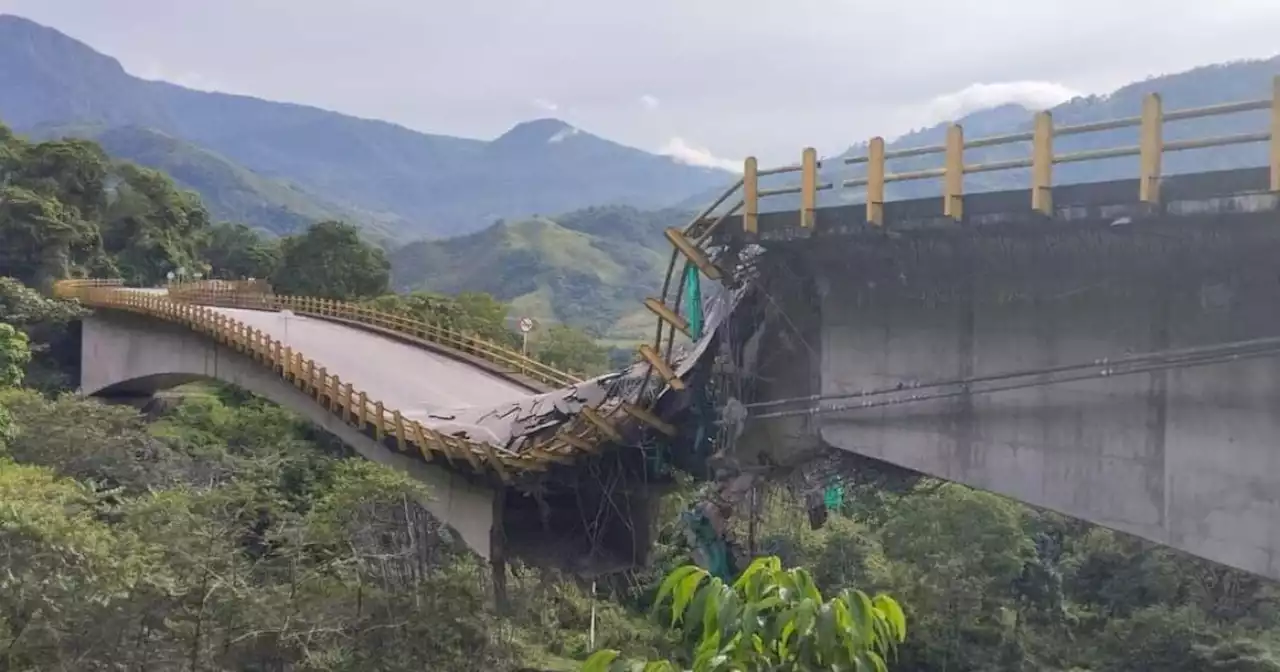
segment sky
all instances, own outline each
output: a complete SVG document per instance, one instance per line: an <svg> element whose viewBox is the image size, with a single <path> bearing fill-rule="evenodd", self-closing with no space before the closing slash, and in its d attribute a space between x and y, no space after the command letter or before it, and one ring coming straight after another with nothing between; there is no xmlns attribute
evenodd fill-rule
<svg viewBox="0 0 1280 672"><path fill-rule="evenodd" d="M0 10L52 26L118 59L132 74L188 86L318 106L353 115L388 120L423 132L492 139L520 121L552 116L614 141L704 164L738 168L746 155L756 155L764 166L795 162L806 145L830 155L877 134L888 138L986 106L1010 102L1043 109L1082 93L1105 93L1131 81L1221 61L1274 56L1280 49L1274 34L1280 23L1280 0L642 0L111 0L0 0Z"/></svg>

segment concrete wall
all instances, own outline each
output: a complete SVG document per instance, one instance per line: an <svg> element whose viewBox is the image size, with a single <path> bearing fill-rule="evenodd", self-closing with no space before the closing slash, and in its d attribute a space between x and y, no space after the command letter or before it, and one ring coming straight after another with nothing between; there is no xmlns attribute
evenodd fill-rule
<svg viewBox="0 0 1280 672"><path fill-rule="evenodd" d="M812 391L832 394L949 378L1088 361L1095 358L1280 335L1280 223L1273 212L1212 217L1161 217L1125 223L1103 220L979 230L958 226L950 233L905 234L847 241L824 239L795 243L812 270L821 313L820 333L810 335L821 351ZM816 430L824 441L839 448L1013 497L1275 579L1280 573L1280 358L1255 360L820 416Z"/></svg>
<svg viewBox="0 0 1280 672"><path fill-rule="evenodd" d="M388 449L327 412L312 399L260 364L179 326L126 314L101 311L83 321L81 392L87 395L146 395L165 388L200 379L214 379L229 383L278 403L335 435L364 457L405 471L429 486L434 498L424 504L434 515L457 531L468 546L488 559L494 518L494 492L488 487L472 483L449 471Z"/></svg>

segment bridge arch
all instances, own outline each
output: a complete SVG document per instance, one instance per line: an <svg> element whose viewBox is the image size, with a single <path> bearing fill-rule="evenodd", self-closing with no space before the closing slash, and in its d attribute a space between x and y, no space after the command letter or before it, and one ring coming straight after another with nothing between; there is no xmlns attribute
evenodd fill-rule
<svg viewBox="0 0 1280 672"><path fill-rule="evenodd" d="M197 380L215 380L236 386L277 403L336 436L363 457L405 471L429 487L433 498L423 504L432 514L454 529L468 546L484 558L490 557L496 495L494 488L437 465L392 450L326 410L315 399L249 357L180 325L116 311L99 311L83 319L81 394L105 397L142 396Z"/></svg>

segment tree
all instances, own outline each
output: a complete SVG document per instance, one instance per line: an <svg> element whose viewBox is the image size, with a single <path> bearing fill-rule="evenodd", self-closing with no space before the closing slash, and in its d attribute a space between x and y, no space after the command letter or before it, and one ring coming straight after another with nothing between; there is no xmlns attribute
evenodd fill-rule
<svg viewBox="0 0 1280 672"><path fill-rule="evenodd" d="M564 325L555 325L539 338L534 352L539 360L558 369L593 375L603 373L609 366L608 350L598 345L585 333Z"/></svg>
<svg viewBox="0 0 1280 672"><path fill-rule="evenodd" d="M671 628L682 624L687 639L692 645L693 672L726 672L742 670L778 672L798 672L810 670L887 670L887 663L906 636L906 621L901 607L885 594L871 598L859 590L847 589L826 601L807 571L796 568L784 570L778 557L759 557L729 586L695 565L686 565L671 572L660 587L655 610L670 600ZM619 652L605 649L588 658L583 671L630 670L649 672L676 671L673 662L618 662Z"/></svg>
<svg viewBox="0 0 1280 672"><path fill-rule="evenodd" d="M0 387L6 387L15 386L21 383L26 364L30 361L31 355L26 335L9 324L0 321Z"/></svg>
<svg viewBox="0 0 1280 672"><path fill-rule="evenodd" d="M280 260L280 241L268 239L244 224L224 222L216 225L211 229L209 239L203 250L203 258L209 262L211 277L224 279L259 278L263 279L270 278L275 272Z"/></svg>
<svg viewBox="0 0 1280 672"><path fill-rule="evenodd" d="M129 164L121 164L117 169L124 181L117 188L118 195L108 208L102 227L102 242L104 250L113 257L123 277L130 282L151 285L162 283L168 272L183 268L195 272L203 266L199 261L199 252L209 227L209 215L195 193L179 189L167 176L157 171Z"/></svg>
<svg viewBox="0 0 1280 672"><path fill-rule="evenodd" d="M508 307L490 295L476 292L468 292L451 297L425 292L415 292L408 294L386 294L364 302L370 308L414 318L451 330L480 336L503 345L512 346L517 343L515 334L504 325Z"/></svg>
<svg viewBox="0 0 1280 672"><path fill-rule="evenodd" d="M282 241L281 262L272 278L273 287L281 293L344 300L377 296L387 292L390 278L390 264L383 251L361 240L357 227L335 221L324 221L311 226L303 235L289 237Z"/></svg>
<svg viewBox="0 0 1280 672"><path fill-rule="evenodd" d="M8 324L0 321L0 388L17 385L22 381L23 368L30 357L26 336ZM4 405L0 403L0 455L4 452L8 441L13 435L12 419Z"/></svg>
<svg viewBox="0 0 1280 672"><path fill-rule="evenodd" d="M21 186L0 186L0 273L13 276L48 292L56 280L67 276L71 267L73 248L84 243L94 235L93 226L79 219L78 215L55 198Z"/></svg>
<svg viewBox="0 0 1280 672"><path fill-rule="evenodd" d="M69 326L71 322L87 313L85 309L75 302L51 299L30 288L13 278L0 277L0 321L9 324L28 336L31 359L25 379L27 385L48 391L69 388L76 369L76 363L80 356L79 343Z"/></svg>

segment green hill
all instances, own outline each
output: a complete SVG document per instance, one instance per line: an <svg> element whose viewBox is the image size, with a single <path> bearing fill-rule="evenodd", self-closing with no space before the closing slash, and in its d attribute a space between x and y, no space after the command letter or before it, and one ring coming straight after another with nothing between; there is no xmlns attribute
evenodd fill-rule
<svg viewBox="0 0 1280 672"><path fill-rule="evenodd" d="M155 130L136 127L71 126L41 128L29 134L34 139L49 139L68 136L96 141L110 156L160 170L170 176L180 185L197 192L215 220L244 222L278 235L298 232L314 221L333 219L364 223L373 238L387 238L396 223L395 217L364 212L329 203L323 198L287 181L267 178L248 170L213 152Z"/></svg>
<svg viewBox="0 0 1280 672"><path fill-rule="evenodd" d="M652 321L637 319L637 312L645 312L639 303L657 290L669 252L661 229L686 223L691 214L672 210L646 212L623 206L582 209L553 219L538 218L513 222L499 222L476 234L444 240L414 242L391 254L393 284L398 291L423 290L444 293L484 291L512 304L514 314L586 328L614 339L642 338Z"/></svg>

